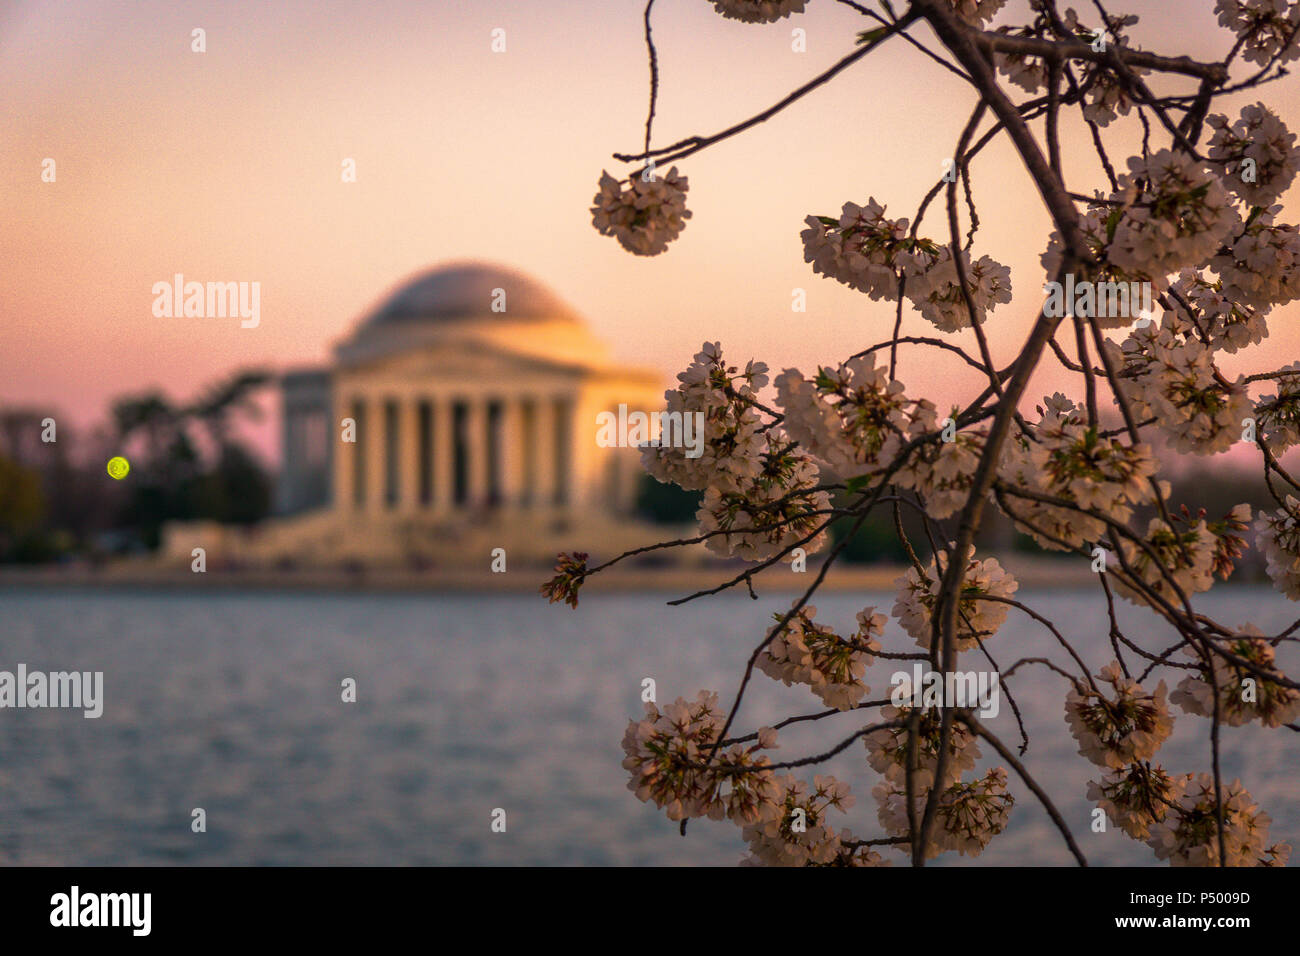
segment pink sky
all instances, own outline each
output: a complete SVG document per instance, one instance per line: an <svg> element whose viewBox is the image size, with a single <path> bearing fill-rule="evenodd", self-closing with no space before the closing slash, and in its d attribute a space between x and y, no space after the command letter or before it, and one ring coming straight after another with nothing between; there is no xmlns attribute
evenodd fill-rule
<svg viewBox="0 0 1300 956"><path fill-rule="evenodd" d="M648 92L639 2L598 0L415 2L55 2L0 6L0 223L0 402L54 409L82 423L98 419L111 396L156 385L181 399L238 365L292 366L325 361L334 342L403 277L444 260L482 258L522 269L554 287L624 359L675 373L706 339L719 340L736 361L755 356L777 369L833 361L889 336L892 309L811 273L797 235L807 214L837 214L843 201L875 198L907 217L933 182L974 102L970 91L899 40L891 43L776 119L684 162L694 219L666 254L651 260L632 257L591 229L589 208L602 168L621 169L608 154L640 147ZM655 143L720 129L758 111L850 51L861 19L842 4L812 0L808 14L767 27L723 21L704 0L660 3L654 18L662 81ZM1011 266L1017 301L994 312L987 329L1000 365L1014 353L1041 301L1040 255L1050 226L1018 161L1005 145L985 150L971 171L984 225L975 248ZM242 330L237 319L154 318L151 286L179 272L192 279L261 282L262 324ZM1124 4L1143 18L1134 35L1149 50L1217 59L1229 46L1207 0ZM899 374L911 393L947 404L969 396L980 380L962 365L919 352L904 358ZM1267 343L1224 365L1231 372L1290 362L1300 343L1295 308L1274 313ZM1072 187L1083 193L1102 183L1083 130L1072 123L1063 142ZM1262 98L1300 131L1296 81L1287 79L1231 106ZM790 313L794 287L808 289L808 314ZM340 183L343 158L356 159L359 183ZM189 52L193 27L207 30L207 53ZM936 207L925 230L942 240L947 224ZM490 52L490 31L506 29L507 53ZM40 182L43 158L57 161L57 183ZM1044 373L1031 396L1062 386L1054 373ZM794 27L806 29L808 53L790 50ZM904 330L933 333L914 313ZM1116 124L1131 137L1137 122Z"/></svg>

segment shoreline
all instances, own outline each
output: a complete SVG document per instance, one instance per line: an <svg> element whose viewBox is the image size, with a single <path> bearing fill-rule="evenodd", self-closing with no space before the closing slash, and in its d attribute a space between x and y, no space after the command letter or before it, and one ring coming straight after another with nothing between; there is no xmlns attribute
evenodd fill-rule
<svg viewBox="0 0 1300 956"><path fill-rule="evenodd" d="M0 566L0 591L20 589L142 589L180 591L337 591L353 593L536 593L553 569L537 565L514 567L503 573L494 573L485 565L480 568L263 569L212 569L201 573L144 562L124 561L100 566ZM683 596L702 589L715 587L741 574L745 565L720 563L691 566L615 567L591 577L583 592L592 595L622 592L680 592ZM1015 556L1000 561L1025 589L1064 588L1076 589L1090 587L1096 578L1086 562ZM890 591L907 566L881 565L846 565L830 570L821 586L825 591ZM755 579L761 590L802 592L812 581L818 569L815 562L807 572L795 573L783 566L770 568ZM743 582L734 588L746 594Z"/></svg>

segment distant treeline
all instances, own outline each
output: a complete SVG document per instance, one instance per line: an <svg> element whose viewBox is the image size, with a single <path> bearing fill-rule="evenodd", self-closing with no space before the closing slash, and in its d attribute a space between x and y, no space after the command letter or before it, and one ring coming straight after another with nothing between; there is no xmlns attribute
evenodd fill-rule
<svg viewBox="0 0 1300 956"><path fill-rule="evenodd" d="M108 426L77 432L55 412L29 408L0 409L0 562L34 563L150 550L157 546L164 522L207 519L231 523L254 523L270 513L273 480L254 454L232 435L236 417L258 415L253 395L271 379L266 372L247 369L215 384L191 404L177 404L157 390L121 397L113 402ZM108 459L119 454L129 459L131 468L126 480L116 481L105 471Z"/></svg>

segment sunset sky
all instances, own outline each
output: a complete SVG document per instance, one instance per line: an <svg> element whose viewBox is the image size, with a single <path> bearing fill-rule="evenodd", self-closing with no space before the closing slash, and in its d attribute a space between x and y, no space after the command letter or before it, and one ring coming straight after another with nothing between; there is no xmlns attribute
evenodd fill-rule
<svg viewBox="0 0 1300 956"><path fill-rule="evenodd" d="M641 0L461 0L457 2L80 2L0 3L0 362L0 403L56 409L83 424L101 417L111 396L156 385L181 399L239 364L285 368L327 360L332 346L383 295L410 274L447 260L486 258L533 274L574 305L621 358L676 373L706 339L719 340L734 359L760 358L776 369L833 361L889 336L892 309L814 274L802 259L801 220L873 197L909 218L946 157L975 100L958 80L897 39L775 119L683 162L694 218L665 255L638 259L592 229L589 210L601 170L622 171L609 154L640 149L648 92ZM767 27L725 21L703 0L660 0L653 17L662 77L655 144L717 131L767 106L853 49L855 31L871 26L847 6L812 0L807 14ZM1039 257L1051 227L1019 162L1005 144L984 151L971 171L984 226L974 248L1011 266L1017 301L994 312L987 327L1000 365L1013 355L1042 299ZM189 279L261 282L261 325L243 330L237 319L153 317L151 286L180 272ZM1143 17L1134 34L1144 48L1219 59L1231 44L1205 0L1114 4ZM943 403L968 398L977 373L923 352L900 364L909 392ZM1294 308L1273 313L1271 337L1228 371L1290 362L1300 344ZM1063 143L1072 187L1083 193L1102 183L1083 128L1072 120ZM1297 82L1285 79L1231 105L1265 99L1293 130L1300 130ZM808 313L791 314L791 289L808 289ZM924 231L945 239L942 207L934 208ZM491 30L505 28L507 52L491 53ZM341 162L356 160L358 183L341 183ZM189 50L194 27L206 30L207 53ZM793 28L807 30L807 53L791 51ZM1062 384L1046 373L1030 394L1038 397ZM57 162L57 183L40 181L45 157ZM905 330L934 333L914 312ZM1019 18L1023 5L1012 2L998 22ZM1131 119L1112 126L1131 138L1138 124Z"/></svg>

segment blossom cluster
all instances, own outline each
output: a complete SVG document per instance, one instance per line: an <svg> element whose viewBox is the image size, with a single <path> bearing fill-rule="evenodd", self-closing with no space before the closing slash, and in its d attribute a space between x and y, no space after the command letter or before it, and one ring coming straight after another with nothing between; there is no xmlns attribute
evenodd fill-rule
<svg viewBox="0 0 1300 956"><path fill-rule="evenodd" d="M1234 240L1209 261L1209 265L1221 276L1225 296L1262 311L1300 298L1300 229L1288 224L1277 224L1275 218L1281 207L1275 206L1265 210L1258 208Z"/></svg>
<svg viewBox="0 0 1300 956"><path fill-rule="evenodd" d="M703 414L704 430L701 455L689 458L684 448L667 445L643 447L641 454L644 467L656 480L705 493L697 516L710 551L762 561L799 543L809 554L825 545L825 533L817 531L830 497L817 489L821 477L818 468L781 430L765 425L756 405L758 392L767 384L767 366L751 361L742 370L726 364L719 343L705 343L690 366L678 376L679 386L666 392L667 411L685 416L697 412Z"/></svg>
<svg viewBox="0 0 1300 956"><path fill-rule="evenodd" d="M978 856L993 838L1004 830L1014 799L1006 789L1006 769L998 767L989 770L982 778L952 784L940 792L936 802L934 834L923 852L926 860L955 849L960 855ZM902 836L910 831L906 793L903 782L887 779L872 789L878 804L878 819L886 832ZM913 812L918 820L923 815L928 789L913 793Z"/></svg>
<svg viewBox="0 0 1300 956"><path fill-rule="evenodd" d="M1157 464L1151 449L1144 444L1127 445L1117 437L1104 437L1096 427L1088 423L1082 409L1059 393L1049 396L1039 409L1040 421L1033 433L1033 441L1022 435L1007 443L999 474L1013 489L1043 498L1014 496L1004 504L1018 529L1032 536L1042 547L1055 550L1073 549L1102 538L1108 529L1105 521L1077 509L1103 512L1119 523L1128 520L1135 507L1154 501ZM1041 498L1059 499L1060 505Z"/></svg>
<svg viewBox="0 0 1300 956"><path fill-rule="evenodd" d="M1185 506L1166 520L1162 517L1152 517L1140 544L1127 538L1120 542L1123 573L1114 577L1117 593L1137 604L1149 604L1150 600L1137 582L1166 601L1177 602L1181 596L1210 590L1215 574L1225 580L1233 573L1235 560L1245 551L1245 541L1241 534L1250 524L1250 505L1239 504L1221 519L1208 520L1203 508L1194 515Z"/></svg>
<svg viewBox="0 0 1300 956"><path fill-rule="evenodd" d="M1033 95L1046 86L1049 78L1049 69L1043 58L1032 54L1004 52L1000 51L994 54L998 71L1004 74L1013 84ZM1034 28L1001 26L995 32L1005 35L1022 38L1036 36Z"/></svg>
<svg viewBox="0 0 1300 956"><path fill-rule="evenodd" d="M1100 782L1090 781L1087 793L1128 836L1148 843L1158 859L1168 860L1172 866L1220 866L1218 803L1214 778L1209 773L1173 775L1144 760L1108 770ZM1222 786L1223 866L1286 866L1292 847L1287 844L1266 845L1272 817L1260 810L1238 779Z"/></svg>
<svg viewBox="0 0 1300 956"><path fill-rule="evenodd" d="M853 358L837 368L819 368L814 379L806 379L796 369L788 369L776 378L777 401L784 415L782 428L801 448L824 465L828 473L844 480L879 475L908 441L926 432L934 421L933 405L908 399L900 382L890 379L886 368L877 365L875 352Z"/></svg>
<svg viewBox="0 0 1300 956"><path fill-rule="evenodd" d="M1107 771L1101 782L1090 782L1088 794L1128 836L1146 842L1160 859L1166 859L1174 866L1219 866L1218 818L1214 779L1210 773L1171 775L1147 762L1137 762ZM1285 866L1292 848L1286 844L1266 845L1272 817L1259 810L1238 779L1223 787L1223 839L1226 866Z"/></svg>
<svg viewBox="0 0 1300 956"><path fill-rule="evenodd" d="M1296 41L1296 33L1300 25L1300 6L1285 0L1217 0L1216 9L1219 24L1234 32L1243 43L1242 54L1247 61L1265 65L1277 58L1279 62L1285 63L1300 57L1300 46Z"/></svg>
<svg viewBox="0 0 1300 956"><path fill-rule="evenodd" d="M646 175L635 175L623 182L606 172L602 174L592 210L593 224L600 234L614 237L627 250L637 255L654 256L665 251L669 243L679 236L692 214L685 206L688 181L673 167L662 177L649 168Z"/></svg>
<svg viewBox="0 0 1300 956"><path fill-rule="evenodd" d="M1276 393L1261 396L1256 405L1255 414L1258 429L1257 438L1276 457L1300 442L1300 361L1281 368L1276 375Z"/></svg>
<svg viewBox="0 0 1300 956"><path fill-rule="evenodd" d="M1125 86L1106 65L1083 61L1078 64L1083 73L1076 82L1085 93L1082 111L1084 118L1100 127L1108 126L1118 116L1127 114L1132 109L1133 102ZM1032 95L1047 86L1050 70L1042 57L1031 54L1000 51L994 55L997 68L1013 83ZM1074 8L1068 8L1063 17L1064 28L1089 45L1105 43L1123 47L1127 42L1123 29L1137 23L1139 18L1132 15L1110 17L1107 30L1084 26ZM997 32L1016 37L1032 37L1041 35L1041 30L1031 27L1005 27L998 27ZM1128 70L1135 76L1145 75L1147 70L1131 64Z"/></svg>
<svg viewBox="0 0 1300 956"><path fill-rule="evenodd" d="M868 754L868 762L872 769L882 774L886 780L905 789L908 754L908 724L914 708L887 706L881 709L882 718L897 725L874 730L863 738ZM917 730L917 762L913 775L914 790L930 789L934 784L941 744L941 713L933 708L920 709ZM961 722L954 722L951 727L947 761L941 787L946 788L960 779L964 772L972 770L981 754L975 737Z"/></svg>
<svg viewBox="0 0 1300 956"><path fill-rule="evenodd" d="M1105 127L1118 117L1129 113L1133 105L1133 99L1126 83L1108 64L1088 62L1083 66L1079 84L1088 92L1082 108L1084 118L1100 127ZM1107 29L1084 26L1074 8L1068 8L1064 16L1064 23L1070 31L1092 45L1110 44L1117 46L1128 45L1123 28L1137 24L1139 17L1132 15L1109 17ZM1127 67L1130 76L1141 77L1147 73L1146 69L1129 63Z"/></svg>
<svg viewBox="0 0 1300 956"><path fill-rule="evenodd" d="M750 23L771 23L790 16L791 14L804 12L808 0L710 0L717 12L725 18Z"/></svg>
<svg viewBox="0 0 1300 956"><path fill-rule="evenodd" d="M550 603L564 602L574 609L578 606L580 589L588 572L587 565L588 554L584 552L576 552L572 555L562 552L557 557L554 576L540 588L540 593L547 597Z"/></svg>
<svg viewBox="0 0 1300 956"><path fill-rule="evenodd" d="M1256 523L1257 541L1265 556L1268 575L1277 589L1291 600L1300 600L1300 501L1293 496L1287 495L1284 508L1272 513L1260 513Z"/></svg>
<svg viewBox="0 0 1300 956"><path fill-rule="evenodd" d="M1275 114L1260 102L1243 108L1238 119L1230 124L1224 114L1210 114L1205 121L1214 131L1208 143L1207 157L1211 162L1224 166L1224 184L1249 206L1270 207L1290 185L1300 167L1300 149L1295 144L1296 138Z"/></svg>
<svg viewBox="0 0 1300 956"><path fill-rule="evenodd" d="M1153 765L1147 760L1116 768L1108 768L1100 781L1090 781L1087 790L1088 799L1095 801L1111 820L1132 838L1143 840L1149 838L1151 825L1163 821L1169 808L1180 795L1185 779L1171 776L1158 765Z"/></svg>
<svg viewBox="0 0 1300 956"><path fill-rule="evenodd" d="M1188 332L1189 321L1173 312L1164 312L1159 325L1134 330L1119 347L1112 343L1105 345L1119 368L1118 384L1137 421L1154 420L1175 451L1204 455L1221 453L1241 439L1244 420L1252 416L1253 407L1243 382L1229 382L1216 367L1213 348Z"/></svg>
<svg viewBox="0 0 1300 956"><path fill-rule="evenodd" d="M757 743L747 748L739 744L718 752L712 764L704 764L721 730L722 717L717 711L717 694L701 690L694 702L679 698L661 712L655 703L647 702L645 719L629 722L622 744L625 755L622 766L632 774L627 787L641 800L665 809L669 819L680 820L692 817L728 818L741 823L753 823L779 793L773 772L762 770L770 761L758 751L776 747L776 732L768 727L759 732Z"/></svg>
<svg viewBox="0 0 1300 956"><path fill-rule="evenodd" d="M975 308L978 321L982 323L986 314L1000 304L1009 303L1012 299L1010 269L985 255L974 261L967 250L960 250L959 259L953 256L951 247L937 246L932 254L920 248L903 269L907 278L905 294L924 317L942 331L953 332L972 326L972 315L962 291L961 272L965 274L967 292Z"/></svg>
<svg viewBox="0 0 1300 956"><path fill-rule="evenodd" d="M920 444L895 474L894 481L897 486L917 492L931 518L942 519L952 516L965 505L987 437L987 430L980 427L955 431L955 418L949 418L953 431L950 439ZM923 419L925 432L933 431L938 425L929 423L933 415Z"/></svg>
<svg viewBox="0 0 1300 956"><path fill-rule="evenodd" d="M750 865L783 866L832 865L844 856L844 840L848 833L839 834L828 822L828 813L832 809L843 812L853 805L854 799L847 785L831 776L815 776L811 789L806 782L792 776L776 777L774 798L766 801L757 819L743 828L742 835L751 852Z"/></svg>
<svg viewBox="0 0 1300 956"><path fill-rule="evenodd" d="M1170 699L1188 713L1208 717L1214 716L1216 685L1218 689L1220 721L1228 726L1241 726L1255 719L1266 727L1278 727L1295 721L1300 715L1300 692L1261 674L1281 676L1276 667L1274 649L1253 625L1246 625L1234 637L1223 644L1223 651L1254 666L1254 671L1211 651L1208 665L1191 646L1185 650L1191 656L1199 658L1200 670L1179 683Z"/></svg>
<svg viewBox="0 0 1300 956"><path fill-rule="evenodd" d="M630 772L628 787L641 800L663 808L671 821L702 817L730 821L739 826L751 853L741 865L790 866L879 866L887 863L847 829L837 832L828 820L829 810L844 812L855 803L848 785L830 776L814 776L812 785L791 775L776 776L766 755L759 752L777 747L777 731L762 727L749 747L737 742L711 756L723 722L714 692L701 691L693 702L680 698L660 711L654 703L647 703L645 719L630 722L623 738L624 768Z"/></svg>
<svg viewBox="0 0 1300 956"><path fill-rule="evenodd" d="M1099 281L1149 282L1157 293L1168 287L1170 275L1206 262L1241 224L1230 193L1223 187L1218 176L1203 164L1181 152L1163 148L1147 157L1129 157L1128 171L1120 176L1117 189L1107 200L1092 204L1080 218L1080 229L1091 256L1101 265L1095 278ZM1040 262L1050 277L1058 275L1064 258L1064 245L1058 233L1053 232Z"/></svg>
<svg viewBox="0 0 1300 956"><path fill-rule="evenodd" d="M974 261L967 250L960 251L960 269L965 272L966 290L975 309L974 318L962 290L958 263L950 247L927 239L909 237L906 218L894 220L885 217L885 208L871 198L865 207L846 201L838 220L810 215L805 221L808 227L801 232L807 260L815 273L825 275L868 295L873 300L897 301L900 291L921 312L922 316L944 331L954 331L971 326L973 321L981 322L999 304L1011 302L1010 270L986 255Z"/></svg>
<svg viewBox="0 0 1300 956"><path fill-rule="evenodd" d="M1178 603L1179 596L1206 591L1212 586L1219 545L1217 537L1203 518L1187 522L1175 515L1168 522L1162 517L1151 517L1144 535L1140 536L1145 547L1126 539L1120 542L1125 573L1114 577L1117 592L1134 603L1145 604L1148 600L1143 591L1130 582L1129 577L1134 578L1166 601Z"/></svg>
<svg viewBox="0 0 1300 956"><path fill-rule="evenodd" d="M818 490L819 473L816 465L779 432L774 430L763 435L764 445L758 459L760 470L753 478L742 480L735 491L725 491L716 486L707 488L697 515L701 533L708 536L705 545L711 551L726 556L736 556L748 561L761 561L776 557L799 545L809 554L825 546L830 498L826 492Z"/></svg>
<svg viewBox="0 0 1300 956"><path fill-rule="evenodd" d="M1217 800L1214 778L1207 773L1185 775L1179 782L1180 794L1163 818L1151 825L1148 841L1158 859L1167 859L1172 866L1242 866L1283 865L1291 852L1289 845L1265 846L1272 817L1259 809L1238 779L1223 787L1222 801L1224 856L1221 864L1219 853Z"/></svg>
<svg viewBox="0 0 1300 956"><path fill-rule="evenodd" d="M828 627L813 621L817 609L809 604L798 611L781 627L778 614L778 627L756 662L757 668L769 676L782 681L787 686L804 683L826 704L839 710L849 710L856 706L869 689L861 678L881 647L878 638L882 636L886 617L869 607L858 613L859 631L849 640L842 639Z"/></svg>
<svg viewBox="0 0 1300 956"><path fill-rule="evenodd" d="M1170 288L1171 297L1181 308L1174 316L1186 315L1188 323L1178 323L1178 333L1184 338L1198 338L1214 350L1233 354L1243 348L1260 343L1268 336L1267 308L1258 308L1229 295L1234 290L1230 284L1226 291L1223 278L1211 280L1196 270L1186 269Z"/></svg>
<svg viewBox="0 0 1300 956"><path fill-rule="evenodd" d="M993 557L977 561L972 546L967 549L961 596L958 602L955 648L959 651L969 650L997 631L1006 620L1009 605L995 598L1010 598L1019 587L1018 582ZM923 648L930 648L933 626L933 612L941 590L942 575L933 556L924 570L914 567L893 583L899 592L892 612L906 631Z"/></svg>
<svg viewBox="0 0 1300 956"><path fill-rule="evenodd" d="M814 273L828 276L866 294L873 300L895 300L898 295L898 273L910 259L912 249L928 244L930 248L938 248L927 240L909 239L907 218L894 220L885 217L885 208L872 197L864 207L852 202L845 202L838 220L828 217L808 216L805 221L808 228L801 233L805 251L805 261L812 264Z"/></svg>
<svg viewBox="0 0 1300 956"><path fill-rule="evenodd" d="M675 484L687 490L704 490L712 486L724 491L736 491L747 481L757 477L761 470L760 459L766 445L763 423L755 404L758 393L768 382L767 366L752 361L742 370L725 362L720 344L705 342L688 367L678 375L679 386L665 392L668 413L685 416L698 412L704 415L703 450L699 457L688 457L684 448L667 445L642 447L642 464L650 474L662 482Z"/></svg>
<svg viewBox="0 0 1300 956"><path fill-rule="evenodd" d="M1133 762L1149 760L1172 731L1173 721L1167 704L1165 683L1161 680L1153 693L1145 691L1138 683L1125 675L1116 660L1099 671L1097 682L1110 685L1110 691L1103 691L1099 686L1076 683L1067 695L1065 705L1066 720L1072 735L1078 743L1080 754L1101 767L1117 770Z"/></svg>

